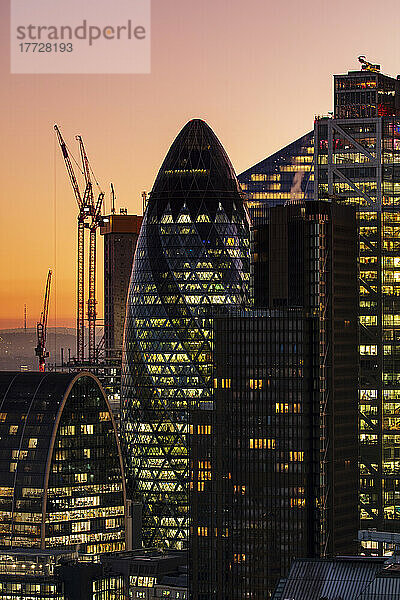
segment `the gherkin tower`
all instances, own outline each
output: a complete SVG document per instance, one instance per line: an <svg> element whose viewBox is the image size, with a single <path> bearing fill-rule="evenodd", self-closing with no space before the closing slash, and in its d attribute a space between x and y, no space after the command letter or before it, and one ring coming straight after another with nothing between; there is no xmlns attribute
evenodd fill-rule
<svg viewBox="0 0 400 600"><path fill-rule="evenodd" d="M143 501L143 537L145 546L166 546L179 549L186 546L190 515L188 503L189 477L188 451L192 429L190 419L191 411L212 408L212 313L216 308L245 306L248 302L250 269L249 228L237 180L232 166L220 142L206 123L200 120L192 120L181 131L172 145L161 167L150 196L137 246L129 290L125 330L122 393L122 435L134 497Z"/></svg>

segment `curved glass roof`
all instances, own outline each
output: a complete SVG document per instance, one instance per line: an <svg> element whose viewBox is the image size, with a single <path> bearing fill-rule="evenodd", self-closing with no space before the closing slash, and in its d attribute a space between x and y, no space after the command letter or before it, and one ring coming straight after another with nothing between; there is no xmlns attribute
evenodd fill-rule
<svg viewBox="0 0 400 600"><path fill-rule="evenodd" d="M125 529L125 509L124 478L116 431L109 406L98 380L89 373L72 374L28 372L0 372L0 436L2 451L0 455L0 545L15 547L36 547L67 546L79 543L87 543L88 552L101 552L101 543L110 542L109 548L102 550L124 549ZM106 517L115 517L115 536L106 535Z"/></svg>

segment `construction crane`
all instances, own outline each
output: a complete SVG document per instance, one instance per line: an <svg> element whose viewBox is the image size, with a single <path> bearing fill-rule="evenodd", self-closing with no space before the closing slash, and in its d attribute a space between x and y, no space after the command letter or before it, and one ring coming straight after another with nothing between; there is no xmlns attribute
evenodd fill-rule
<svg viewBox="0 0 400 600"><path fill-rule="evenodd" d="M46 349L47 325L48 314L50 294L52 271L49 269L46 283L43 310L41 313L40 322L37 323L37 345L35 349L35 353L39 361L39 372L45 372L45 360L49 357L49 353Z"/></svg>
<svg viewBox="0 0 400 600"><path fill-rule="evenodd" d="M89 335L89 359L92 363L96 357L96 343L95 339L97 312L96 285L96 271L97 257L96 253L97 237L97 230L102 221L102 211L104 196L96 179L96 183L100 191L96 204L94 200L93 189L91 178L92 171L81 135L75 137L79 143L83 170L86 185L86 189L90 189L90 196L89 200L91 221L89 225L89 280L88 293L87 312Z"/></svg>
<svg viewBox="0 0 400 600"><path fill-rule="evenodd" d="M77 358L78 362L84 361L84 281L85 277L84 270L84 241L85 221L90 217L90 200L92 192L89 185L86 186L84 197L82 198L79 187L71 161L68 150L57 124L54 128L56 132L71 183L79 210L78 217L78 245L77 278Z"/></svg>
<svg viewBox="0 0 400 600"><path fill-rule="evenodd" d="M85 181L85 190L82 197L69 154L68 149L56 124L55 127L57 135L79 210L78 217L78 251L77 284L77 361L81 362L85 360L84 340L85 268L84 254L85 250L85 229L89 229L89 255L88 276L89 280L88 289L87 315L89 332L88 347L89 360L94 362L96 355L95 339L97 314L96 285L96 254L97 230L102 221L102 210L104 195L97 181L94 177L81 136L75 136L79 144L82 166L82 171ZM100 191L96 203L94 200L92 175Z"/></svg>

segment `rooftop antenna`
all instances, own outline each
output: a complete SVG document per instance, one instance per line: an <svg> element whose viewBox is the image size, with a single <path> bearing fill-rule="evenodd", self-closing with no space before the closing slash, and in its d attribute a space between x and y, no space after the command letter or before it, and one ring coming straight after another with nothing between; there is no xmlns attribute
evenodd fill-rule
<svg viewBox="0 0 400 600"><path fill-rule="evenodd" d="M147 204L147 193L148 192L144 191L142 193L142 209L143 215L144 215Z"/></svg>
<svg viewBox="0 0 400 600"><path fill-rule="evenodd" d="M357 60L361 63L362 67L361 66L362 71L380 72L380 65L376 64L372 64L371 62L367 61L365 55L360 55Z"/></svg>
<svg viewBox="0 0 400 600"><path fill-rule="evenodd" d="M24 330L26 334L27 328L27 306L25 303L24 308Z"/></svg>
<svg viewBox="0 0 400 600"><path fill-rule="evenodd" d="M111 199L112 203L111 214L115 214L115 199L116 199L114 187L112 182L111 184Z"/></svg>

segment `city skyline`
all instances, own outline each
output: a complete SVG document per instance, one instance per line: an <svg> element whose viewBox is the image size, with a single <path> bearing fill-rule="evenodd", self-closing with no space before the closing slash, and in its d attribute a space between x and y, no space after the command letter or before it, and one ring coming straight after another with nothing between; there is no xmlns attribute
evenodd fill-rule
<svg viewBox="0 0 400 600"><path fill-rule="evenodd" d="M54 286L50 309L50 325L75 326L75 270L76 208L52 129L54 122L58 122L71 146L77 133L83 134L97 177L107 191L111 180L117 189L118 206L126 206L130 212L141 212L141 190L149 189L173 134L190 118L199 116L207 120L221 139L238 173L310 130L314 113L325 113L332 109L331 74L358 68L357 55L363 54L382 65L383 71L396 75L399 51L392 43L397 28L396 11L389 23L383 11L372 19L367 4L338 2L334 12L314 1L302 7L289 3L278 8L258 0L246 5L248 20L243 21L242 3L220 1L216 5L188 6L180 0L170 4L153 3L152 44L152 74L147 76L9 76L8 7L1 5L1 46L0 70L2 77L0 121L5 141L2 152L3 218L13 224L4 228L0 243L1 285L0 327L22 326L24 304L28 304L28 325L33 326L39 318L47 269L54 268ZM98 286L99 311L102 315L102 288ZM385 26L379 36L374 35L380 23ZM386 1L388 12L396 4ZM315 53L315 44L324 51ZM335 44L340 28L340 44ZM10 261L10 247L15 251Z"/></svg>

